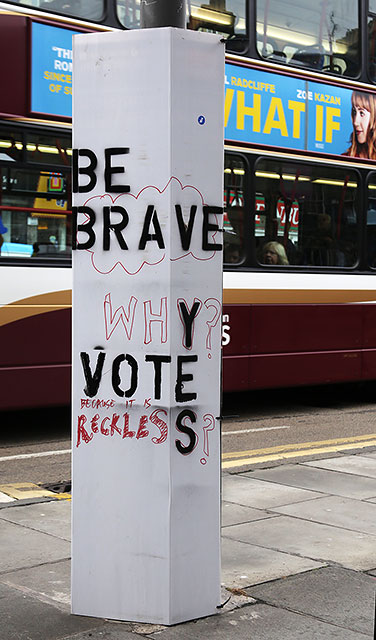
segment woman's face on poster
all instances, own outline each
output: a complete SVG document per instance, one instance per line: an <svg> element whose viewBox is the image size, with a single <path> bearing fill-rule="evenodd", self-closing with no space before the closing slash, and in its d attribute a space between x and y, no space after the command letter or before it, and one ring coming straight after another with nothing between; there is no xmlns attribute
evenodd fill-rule
<svg viewBox="0 0 376 640"><path fill-rule="evenodd" d="M352 109L352 117L353 125L356 137L359 144L365 144L367 137L367 132L369 124L370 118L370 112L365 107L353 104Z"/></svg>

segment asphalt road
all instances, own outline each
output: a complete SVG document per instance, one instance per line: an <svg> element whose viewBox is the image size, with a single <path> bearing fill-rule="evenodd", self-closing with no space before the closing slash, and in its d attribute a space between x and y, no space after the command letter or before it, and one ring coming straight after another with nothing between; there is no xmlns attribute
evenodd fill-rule
<svg viewBox="0 0 376 640"><path fill-rule="evenodd" d="M368 445L373 436L376 443L376 384L350 385L259 391L225 395L223 403L222 444L224 462L231 470L245 465L281 462L281 456L287 456L287 461L295 460L297 455L312 455L323 446L323 453L334 452L340 447L349 450ZM41 410L5 413L1 416L0 451L0 485L12 483L32 482L37 484L65 482L70 481L70 411L67 407Z"/></svg>
<svg viewBox="0 0 376 640"><path fill-rule="evenodd" d="M223 452L236 451L243 449L257 449L290 443L312 442L376 433L376 383L364 385L348 385L270 390L260 392L256 391L240 394L232 394L224 398L223 412ZM244 433L231 435L236 430ZM256 430L246 434L247 430L252 428Z"/></svg>

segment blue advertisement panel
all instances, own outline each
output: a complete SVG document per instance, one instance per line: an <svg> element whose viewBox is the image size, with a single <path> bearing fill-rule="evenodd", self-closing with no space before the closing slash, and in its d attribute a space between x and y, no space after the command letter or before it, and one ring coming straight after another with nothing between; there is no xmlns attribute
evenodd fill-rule
<svg viewBox="0 0 376 640"><path fill-rule="evenodd" d="M225 86L225 140L230 141L258 144L332 154L376 159L376 146L373 140L373 132L376 128L376 123L372 122L372 118L376 118L376 96L370 93L353 91L349 89L238 66L227 63L226 67Z"/></svg>
<svg viewBox="0 0 376 640"><path fill-rule="evenodd" d="M32 26L31 69L31 112L60 116L72 117L72 36L78 32L34 22Z"/></svg>
<svg viewBox="0 0 376 640"><path fill-rule="evenodd" d="M350 144L350 140L353 129L351 114L352 107L351 102L352 91L348 89L329 85L309 82L308 103L308 138L307 149L311 151L321 152L341 155L346 152Z"/></svg>
<svg viewBox="0 0 376 640"><path fill-rule="evenodd" d="M226 64L225 83L225 138L229 140L267 145L279 146L297 149L305 149L306 121L307 117L304 100L299 100L297 96L304 93L306 82L299 79L282 76L235 65Z"/></svg>

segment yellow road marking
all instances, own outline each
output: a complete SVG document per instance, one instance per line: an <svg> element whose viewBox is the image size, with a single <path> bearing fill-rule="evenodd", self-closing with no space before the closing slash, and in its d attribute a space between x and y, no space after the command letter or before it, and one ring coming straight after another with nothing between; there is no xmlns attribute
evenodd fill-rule
<svg viewBox="0 0 376 640"><path fill-rule="evenodd" d="M1 492L17 500L22 499L52 497L56 499L64 499L71 498L70 494L66 493L58 494L43 488L36 484L28 482L19 482L21 483L16 483L0 485L0 492Z"/></svg>
<svg viewBox="0 0 376 640"><path fill-rule="evenodd" d="M291 458L350 450L356 448L363 448L372 446L376 446L376 434L368 434L360 436L332 439L324 441L317 441L282 445L261 449L247 450L222 454L222 469L228 469L251 464L262 463ZM67 499L71 499L71 493L55 493L49 490L41 488L39 485L28 482L15 483L0 485L0 492L16 499L24 499L50 497L60 500Z"/></svg>
<svg viewBox="0 0 376 640"><path fill-rule="evenodd" d="M339 438L320 441L297 443L282 445L261 449L246 450L238 452L222 453L222 459L238 457L243 457L247 455L264 454L294 449L297 449L321 446L332 445L362 441L376 438L376 432L371 434L369 434L353 437Z"/></svg>
<svg viewBox="0 0 376 640"><path fill-rule="evenodd" d="M309 442L284 445L262 449L250 450L239 452L226 453L222 455L222 468L227 469L252 464L268 462L279 460L318 454L336 452L358 448L363 448L371 446L376 446L376 434L369 434L353 438L342 438L323 441Z"/></svg>

